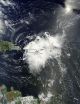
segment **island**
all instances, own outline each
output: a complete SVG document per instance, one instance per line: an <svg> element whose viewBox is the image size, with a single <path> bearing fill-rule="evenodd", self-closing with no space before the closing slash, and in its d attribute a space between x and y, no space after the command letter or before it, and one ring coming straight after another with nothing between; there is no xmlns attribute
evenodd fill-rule
<svg viewBox="0 0 80 104"><path fill-rule="evenodd" d="M13 42L5 41L1 40L0 43L0 52L4 52L14 50L20 50L22 49L18 46L12 43Z"/></svg>

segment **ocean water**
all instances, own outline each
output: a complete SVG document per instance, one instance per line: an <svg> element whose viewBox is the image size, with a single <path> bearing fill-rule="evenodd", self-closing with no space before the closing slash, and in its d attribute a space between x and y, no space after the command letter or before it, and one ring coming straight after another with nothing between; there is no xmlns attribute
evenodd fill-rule
<svg viewBox="0 0 80 104"><path fill-rule="evenodd" d="M24 1L19 0L15 1L15 0L11 1L7 0L6 1L2 0L0 0L0 41L5 41L13 43L16 47L16 48L10 48L10 50L2 51L0 51L0 83L6 85L9 91L11 86L13 86L15 90L17 90L21 91L23 96L33 96L39 98L39 100L47 104L47 103L52 104L79 104L80 102L80 70L80 37L79 35L80 31L79 26L80 28L80 7L79 9L80 4L79 0L75 1L74 0L56 1L54 0L53 2L49 0L45 1L46 0L33 0L35 1L27 0L29 1L23 0ZM17 50L17 45L19 47L21 48Z"/></svg>

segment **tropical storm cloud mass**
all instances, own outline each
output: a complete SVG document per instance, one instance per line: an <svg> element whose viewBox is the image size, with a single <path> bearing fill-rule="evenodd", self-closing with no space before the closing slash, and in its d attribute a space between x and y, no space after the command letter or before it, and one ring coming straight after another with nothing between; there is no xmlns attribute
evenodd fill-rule
<svg viewBox="0 0 80 104"><path fill-rule="evenodd" d="M48 60L48 59L53 58L53 57L57 59L58 58L61 56L61 49L64 42L65 36L64 38L65 34L61 35L57 34L54 36L50 36L50 34L46 32L45 33L41 33L43 34L42 37L39 36L38 35L34 41L32 41L26 46L24 48L25 51L23 61L24 59L27 63L28 62L30 70L32 73L36 72L40 72L42 66L44 68Z"/></svg>
<svg viewBox="0 0 80 104"><path fill-rule="evenodd" d="M79 36L80 30L80 1L78 0L0 0L0 104L17 104L15 103L22 104L56 104L80 104L80 34ZM5 88L5 93L4 91Z"/></svg>

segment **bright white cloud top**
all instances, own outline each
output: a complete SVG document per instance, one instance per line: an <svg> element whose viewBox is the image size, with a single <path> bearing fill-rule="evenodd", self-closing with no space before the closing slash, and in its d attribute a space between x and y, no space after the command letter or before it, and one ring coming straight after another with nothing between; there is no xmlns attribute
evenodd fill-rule
<svg viewBox="0 0 80 104"><path fill-rule="evenodd" d="M50 36L49 32L47 35L47 32L45 32L43 37L37 36L35 40L29 43L29 44L24 47L25 52L24 53L23 60L25 60L29 65L30 71L31 73L35 72L36 73L40 72L42 67L44 68L48 60L49 59L55 57L53 58L57 58L60 57L61 53L61 49L64 41L64 35L57 34L56 36Z"/></svg>
<svg viewBox="0 0 80 104"><path fill-rule="evenodd" d="M65 11L67 14L72 12L72 7L70 5L66 5L65 10Z"/></svg>

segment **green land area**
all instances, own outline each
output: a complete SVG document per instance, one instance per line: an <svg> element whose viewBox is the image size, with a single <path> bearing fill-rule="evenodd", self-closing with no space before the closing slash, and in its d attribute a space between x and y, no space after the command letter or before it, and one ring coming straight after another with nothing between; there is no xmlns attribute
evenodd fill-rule
<svg viewBox="0 0 80 104"><path fill-rule="evenodd" d="M3 41L1 39L0 44L0 52L2 52L14 50L20 50L20 47L12 43L13 42Z"/></svg>
<svg viewBox="0 0 80 104"><path fill-rule="evenodd" d="M14 90L14 88L12 86L10 91L7 91L7 87L5 85L1 85L0 88L0 104L39 104L38 99L34 98L33 96L29 96L23 97L22 96L21 92L17 90Z"/></svg>

